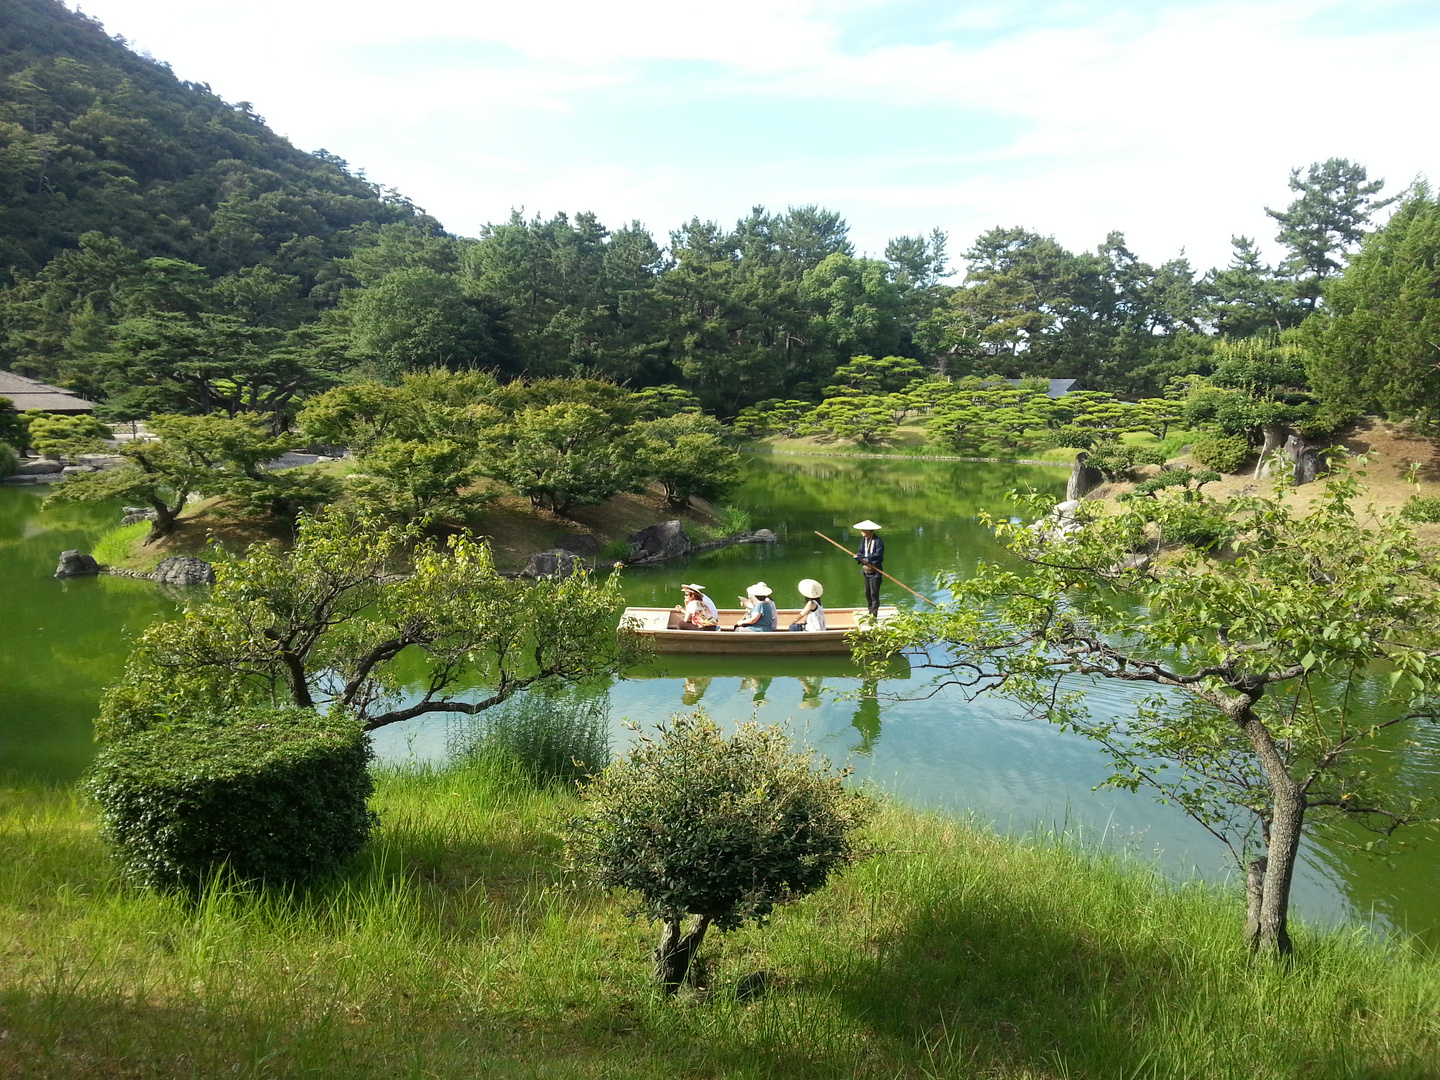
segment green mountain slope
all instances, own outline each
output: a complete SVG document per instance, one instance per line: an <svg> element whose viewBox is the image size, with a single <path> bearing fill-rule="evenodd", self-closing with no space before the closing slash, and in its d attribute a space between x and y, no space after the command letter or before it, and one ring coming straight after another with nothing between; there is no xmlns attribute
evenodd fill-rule
<svg viewBox="0 0 1440 1080"><path fill-rule="evenodd" d="M419 215L410 203L350 173L338 157L303 152L267 128L247 104L229 105L203 85L182 82L164 65L134 53L95 22L54 0L0 0L0 284L34 274L88 231L102 231L144 257L172 257L198 264L216 276L259 265L297 278L308 295L328 260L349 253L343 231L359 224L415 220Z"/></svg>

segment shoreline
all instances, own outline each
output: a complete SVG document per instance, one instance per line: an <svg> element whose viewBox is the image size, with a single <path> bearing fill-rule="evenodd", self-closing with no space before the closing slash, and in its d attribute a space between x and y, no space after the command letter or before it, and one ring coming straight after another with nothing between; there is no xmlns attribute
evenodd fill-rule
<svg viewBox="0 0 1440 1080"><path fill-rule="evenodd" d="M922 454L868 453L780 450L751 446L741 447L741 453L750 453L760 456L787 456L862 459L875 459L1013 464L1051 467L1069 470L1073 466L1069 463L1034 459Z"/></svg>

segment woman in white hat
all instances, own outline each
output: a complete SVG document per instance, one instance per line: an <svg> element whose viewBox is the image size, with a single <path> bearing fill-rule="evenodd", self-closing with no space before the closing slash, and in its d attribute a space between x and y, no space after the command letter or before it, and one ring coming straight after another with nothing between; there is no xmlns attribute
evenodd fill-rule
<svg viewBox="0 0 1440 1080"><path fill-rule="evenodd" d="M761 580L747 589L747 615L736 623L735 630L739 632L774 632L777 627L777 609L771 598L773 590Z"/></svg>
<svg viewBox="0 0 1440 1080"><path fill-rule="evenodd" d="M680 586L685 598L684 606L677 605L676 610L682 611L683 616L678 629L718 631L718 609L712 600L707 596L703 585L691 583Z"/></svg>
<svg viewBox="0 0 1440 1080"><path fill-rule="evenodd" d="M825 612L819 600L823 593L823 586L816 580L807 578L800 581L797 586L798 590L808 600L800 612L798 620L790 625L790 631L826 631Z"/></svg>

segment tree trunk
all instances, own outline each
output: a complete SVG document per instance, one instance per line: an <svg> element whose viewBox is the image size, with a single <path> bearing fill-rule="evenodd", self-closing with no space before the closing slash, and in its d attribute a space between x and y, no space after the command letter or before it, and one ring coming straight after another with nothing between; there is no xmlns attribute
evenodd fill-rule
<svg viewBox="0 0 1440 1080"><path fill-rule="evenodd" d="M1245 939L1253 950L1259 937L1260 919L1263 903L1263 889L1267 860L1263 857L1257 857L1250 862L1247 868L1246 887L1247 909L1247 919L1245 933Z"/></svg>
<svg viewBox="0 0 1440 1080"><path fill-rule="evenodd" d="M1274 458L1286 441L1287 429L1283 425L1271 424L1262 426L1263 442L1252 479L1259 479L1263 477L1266 464Z"/></svg>
<svg viewBox="0 0 1440 1080"><path fill-rule="evenodd" d="M681 920L665 920L660 941L653 953L655 963L654 974L657 982L661 983L667 994L674 994L687 979L692 961L702 942L710 921L710 916L700 916L688 932L681 936Z"/></svg>
<svg viewBox="0 0 1440 1080"><path fill-rule="evenodd" d="M1241 727L1250 741L1265 772L1273 797L1273 814L1267 838L1267 855L1262 868L1252 862L1248 876L1261 876L1259 910L1255 919L1255 930L1249 941L1252 951L1275 956L1287 955L1293 950L1287 928L1288 902L1301 835L1306 804L1304 796L1289 774L1284 761L1264 723L1247 707L1243 712ZM1253 887L1247 879L1247 894Z"/></svg>

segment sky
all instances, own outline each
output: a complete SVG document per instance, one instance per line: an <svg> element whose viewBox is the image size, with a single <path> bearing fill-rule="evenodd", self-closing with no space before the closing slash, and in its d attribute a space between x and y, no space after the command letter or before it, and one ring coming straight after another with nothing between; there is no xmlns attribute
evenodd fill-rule
<svg viewBox="0 0 1440 1080"><path fill-rule="evenodd" d="M676 0L245 0L81 0L76 6L130 43L231 102L248 101L272 128L306 150L325 149L434 214L450 232L472 236L517 208L529 215L592 210L612 229L637 219L660 238L693 215L729 224L759 203L772 210L815 202L843 214L859 251L880 256L889 237L943 229L955 262L986 228L1019 225L1054 237L1073 250L1092 249L1117 229L1140 257L1155 264L1184 253L1199 270L1228 262L1232 234L1256 237L1272 261L1279 253L1265 208L1287 205L1290 169L1334 156L1360 162L1393 192L1437 170L1440 128L1428 120L1440 47L1440 4L1407 0L1197 0L1190 2L763 0L687 3Z"/></svg>

